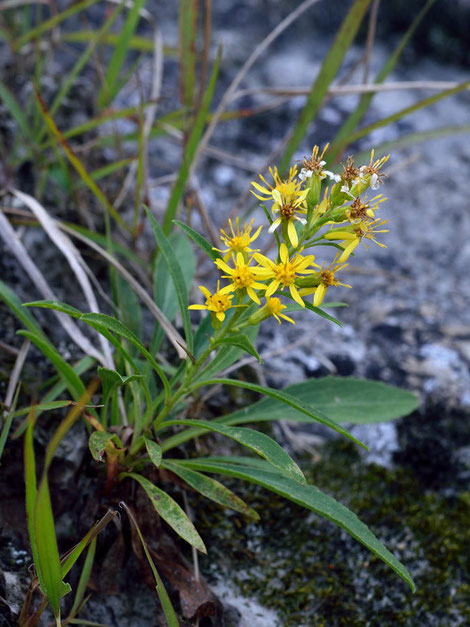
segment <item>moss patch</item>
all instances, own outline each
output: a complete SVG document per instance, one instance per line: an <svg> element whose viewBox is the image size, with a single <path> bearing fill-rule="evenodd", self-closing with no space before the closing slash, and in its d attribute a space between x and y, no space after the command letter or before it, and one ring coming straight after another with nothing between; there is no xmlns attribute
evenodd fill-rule
<svg viewBox="0 0 470 627"><path fill-rule="evenodd" d="M196 523L210 549L208 558L202 559L202 568L207 577L231 577L246 596L256 596L261 603L276 610L286 626L315 625L417 625L470 624L470 570L468 560L470 549L470 493L426 490L410 469L387 470L377 466L364 464L350 444L334 440L325 447L321 461L313 466L305 465L304 470L310 481L354 511L411 572L417 586L414 596L402 581L383 563L345 533L327 521L261 488L233 483L229 485L262 515L259 524L246 524L237 514L227 514L205 501L195 501Z"/></svg>

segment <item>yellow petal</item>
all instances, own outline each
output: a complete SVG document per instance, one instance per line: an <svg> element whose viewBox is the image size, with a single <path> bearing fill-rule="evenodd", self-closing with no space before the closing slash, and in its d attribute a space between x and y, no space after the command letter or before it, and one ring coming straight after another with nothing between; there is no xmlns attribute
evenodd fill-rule
<svg viewBox="0 0 470 627"><path fill-rule="evenodd" d="M215 260L215 263L219 269L224 271L230 275L233 274L234 270L229 267L222 259L219 259Z"/></svg>
<svg viewBox="0 0 470 627"><path fill-rule="evenodd" d="M188 309L193 310L206 310L207 308L207 306L199 304L189 305Z"/></svg>
<svg viewBox="0 0 470 627"><path fill-rule="evenodd" d="M286 264L289 258L288 255L288 249L285 243L281 243L280 249L279 252L282 263Z"/></svg>
<svg viewBox="0 0 470 627"><path fill-rule="evenodd" d="M319 284L315 292L313 302L314 307L318 307L322 302L327 290L327 287L322 283L320 284Z"/></svg>
<svg viewBox="0 0 470 627"><path fill-rule="evenodd" d="M225 318L225 313L223 312L220 312L216 313L216 316L219 321L223 322Z"/></svg>
<svg viewBox="0 0 470 627"><path fill-rule="evenodd" d="M261 305L259 298L256 293L253 289L252 287L248 286L246 289L249 297L253 300L256 304Z"/></svg>
<svg viewBox="0 0 470 627"><path fill-rule="evenodd" d="M293 220L289 220L287 226L287 228L289 239L293 247L296 248L298 247L298 238L294 222Z"/></svg>
<svg viewBox="0 0 470 627"><path fill-rule="evenodd" d="M305 304L299 294L295 285L291 284L289 287L290 292L292 297L297 303L303 307L305 307Z"/></svg>
<svg viewBox="0 0 470 627"><path fill-rule="evenodd" d="M199 288L206 298L210 298L211 296L211 294L209 290L204 286L200 285Z"/></svg>

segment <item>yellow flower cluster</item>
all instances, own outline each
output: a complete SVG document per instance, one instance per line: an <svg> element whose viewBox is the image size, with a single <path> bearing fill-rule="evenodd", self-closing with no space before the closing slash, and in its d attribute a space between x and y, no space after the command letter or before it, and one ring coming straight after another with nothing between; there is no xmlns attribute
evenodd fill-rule
<svg viewBox="0 0 470 627"><path fill-rule="evenodd" d="M272 184L260 175L262 184L252 181L254 195L264 203L270 202L272 216L268 232L276 234L277 250L275 258L270 258L250 246L261 234L262 225L253 232L253 219L241 228L238 217L234 225L229 219L229 232L221 230L221 241L225 247L216 250L224 256L215 260L215 264L228 284L221 288L219 280L213 294L204 286L199 287L206 299L204 304L191 305L190 309L208 310L212 314L214 324L220 325L225 319L226 311L233 307L245 307L251 302L259 306L258 310L246 319L245 324L256 324L272 315L281 324L281 318L295 324L293 320L281 312L287 308L274 294L288 289L291 299L305 308L305 297L313 294L313 304L316 308L321 304L329 287L334 286L352 287L339 281L335 276L348 265L347 260L362 240L370 240L384 247L376 238L376 234L388 232L380 228L388 221L375 218L378 207L386 199L380 194L367 201L365 193L369 188L376 190L385 177L381 170L388 157L375 160L373 150L369 164L357 167L350 156L340 175L325 169L326 162L323 158L327 150L327 144L321 153L316 145L310 158L304 158L301 171L295 166L291 168L287 178L283 179L276 168L270 170ZM337 247L337 254L330 263L315 264L315 254L304 254L305 249L322 245ZM317 234L324 226L327 230L322 235ZM260 296L264 296L267 302L262 306ZM231 304L235 296L237 304Z"/></svg>

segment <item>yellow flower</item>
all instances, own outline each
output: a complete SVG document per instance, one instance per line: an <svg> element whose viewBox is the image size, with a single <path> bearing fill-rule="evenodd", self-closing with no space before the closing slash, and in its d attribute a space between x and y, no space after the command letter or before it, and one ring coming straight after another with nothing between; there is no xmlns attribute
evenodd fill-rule
<svg viewBox="0 0 470 627"><path fill-rule="evenodd" d="M257 325L259 324L271 316L274 316L279 323L281 323L280 317L294 324L296 323L290 318L280 312L287 307L281 303L280 299L275 297L266 297L266 304L253 313L248 320L247 324L253 325Z"/></svg>
<svg viewBox="0 0 470 627"><path fill-rule="evenodd" d="M375 239L376 233L385 233L389 230L379 230L376 228L383 225L389 220L381 220L377 219L372 221L361 221L357 224L353 224L343 229L331 230L324 235L325 239L330 240L339 240L343 243L339 245L345 249L337 260L340 263L346 261L358 245L363 238L369 239L384 249L386 246Z"/></svg>
<svg viewBox="0 0 470 627"><path fill-rule="evenodd" d="M349 264L345 263L337 263L333 262L328 266L323 265L319 273L319 284L315 287L301 289L300 293L302 296L314 293L313 305L318 307L322 302L329 286L342 286L350 288L351 286L343 283L334 277L336 273L344 268Z"/></svg>
<svg viewBox="0 0 470 627"><path fill-rule="evenodd" d="M199 288L207 299L205 305L199 304L195 304L188 307L188 309L195 310L207 310L214 314L219 321L223 322L225 318L225 313L232 305L231 301L232 297L225 294L220 290L220 283L218 280L217 287L217 291L211 295L210 291L204 286L200 285Z"/></svg>
<svg viewBox="0 0 470 627"><path fill-rule="evenodd" d="M286 305L281 304L280 298L274 297L268 297L266 300L266 304L265 306L271 315L273 315L277 321L281 324L281 318L294 324L296 322L289 317L281 313L284 308L285 310Z"/></svg>
<svg viewBox="0 0 470 627"><path fill-rule="evenodd" d="M253 218L248 225L246 222L242 231L240 232L239 219L237 216L236 221L236 230L235 232L231 219L228 220L231 232L231 235L226 233L222 228L220 238L227 247L226 249L222 250L214 248L219 252L226 253L224 257L224 261L228 261L232 253L248 253L255 252L249 246L252 242L256 240L261 232L262 226L259 227L253 235L251 235L251 231L254 220Z"/></svg>
<svg viewBox="0 0 470 627"><path fill-rule="evenodd" d="M255 290L265 290L266 286L256 281L255 268L249 267L251 259L246 263L244 259L243 254L239 252L236 256L232 256L235 267L231 268L222 259L217 259L215 262L219 269L226 272L226 275L222 275L223 278L231 279L232 283L224 287L219 293L226 294L238 290L246 289L247 294L253 301L259 305L261 304Z"/></svg>
<svg viewBox="0 0 470 627"><path fill-rule="evenodd" d="M272 213L280 216L270 225L269 232L271 233L278 228L282 221L286 222L288 238L294 248L298 247L298 238L294 223L295 219L305 225L306 219L295 214L307 214L306 199L310 189L301 189L302 183L294 180L297 174L297 165L290 168L289 176L287 180L282 180L279 175L277 168L269 170L274 182L274 186L267 183L267 182L261 174L260 177L267 187L262 186L256 182L252 182L252 186L263 195L256 194L252 189L252 193L259 199L263 201L273 200Z"/></svg>
<svg viewBox="0 0 470 627"><path fill-rule="evenodd" d="M254 254L255 260L263 267L253 268L257 275L261 280L273 279L267 289L265 294L268 299L281 285L283 290L287 286L293 299L304 308L305 305L295 285L296 280L302 274L310 274L316 271L307 268L312 265L319 267L314 261L314 255L303 256L298 253L289 261L288 250L286 244L282 243L280 247L280 263L276 263L259 253Z"/></svg>

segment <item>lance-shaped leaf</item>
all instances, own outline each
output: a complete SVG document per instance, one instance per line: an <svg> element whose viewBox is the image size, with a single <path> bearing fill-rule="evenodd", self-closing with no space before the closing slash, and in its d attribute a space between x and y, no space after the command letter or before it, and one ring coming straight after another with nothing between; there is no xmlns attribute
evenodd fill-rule
<svg viewBox="0 0 470 627"><path fill-rule="evenodd" d="M362 424L389 421L409 414L417 408L419 401L417 397L409 392L380 382L346 377L329 376L321 379L311 379L287 387L284 391L304 403L314 403L316 408L334 420L340 422ZM219 419L225 424L240 424L251 422L278 420L290 420L304 422L309 420L303 413L294 408L286 408L285 404L270 397Z"/></svg>
<svg viewBox="0 0 470 627"><path fill-rule="evenodd" d="M216 378L198 383L194 386L195 388L217 384L227 385L232 386L245 388L275 399L294 409L316 421L326 425L367 449L365 445L350 434L349 431L339 425L322 412L316 408L303 402L286 392L243 381L232 379Z"/></svg>
<svg viewBox="0 0 470 627"><path fill-rule="evenodd" d="M235 457L230 462L214 461L210 458L203 459L177 460L179 464L195 470L214 473L242 479L258 484L328 519L346 531L394 570L414 591L415 585L408 571L395 557L377 538L372 532L354 513L331 497L323 493L313 485L303 485L283 475L277 473L267 464L262 468L263 462L257 459L253 466L245 463L238 464Z"/></svg>
<svg viewBox="0 0 470 627"><path fill-rule="evenodd" d="M204 554L208 553L202 540L194 526L178 503L165 492L153 484L147 479L135 473L121 473L120 478L130 477L139 483L145 491L157 513L171 526L178 535Z"/></svg>
<svg viewBox="0 0 470 627"><path fill-rule="evenodd" d="M164 423L165 426L178 425L184 425L198 427L219 433L236 441L259 455L283 473L295 480L305 484L306 480L300 468L278 443L268 436L255 430L241 427L235 427L223 425L217 423L200 420L173 420Z"/></svg>
<svg viewBox="0 0 470 627"><path fill-rule="evenodd" d="M189 304L188 299L188 291L180 264L174 253L164 232L147 207L144 207L153 230L154 235L161 254L165 259L175 290L183 323L188 349L191 353L193 349L193 337L190 319L188 309Z"/></svg>
<svg viewBox="0 0 470 627"><path fill-rule="evenodd" d="M240 498L222 484L212 478L190 469L182 466L176 461L170 462L166 460L162 462L162 467L176 474L199 493L224 507L232 509L243 514L256 523L260 518L257 512L251 508Z"/></svg>

